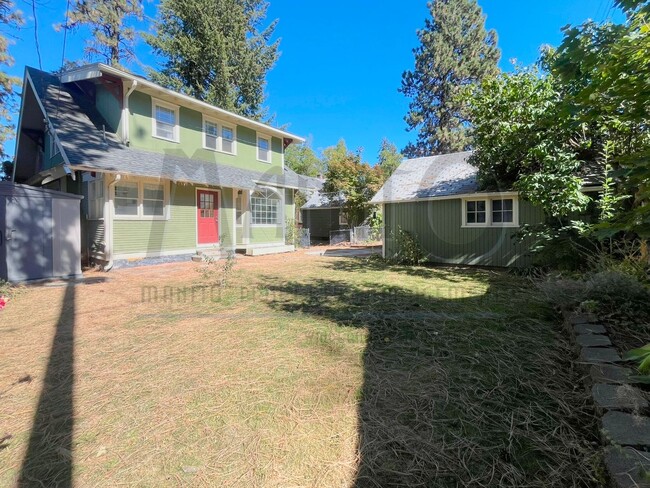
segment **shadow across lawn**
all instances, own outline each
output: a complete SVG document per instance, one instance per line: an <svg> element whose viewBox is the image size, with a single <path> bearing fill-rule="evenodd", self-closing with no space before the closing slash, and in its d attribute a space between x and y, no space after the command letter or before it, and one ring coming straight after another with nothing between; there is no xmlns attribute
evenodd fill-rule
<svg viewBox="0 0 650 488"><path fill-rule="evenodd" d="M74 374L75 285L72 281L66 287L59 319L56 326L42 388L33 422L27 450L22 464L18 486L22 487L41 486L66 488L72 486L74 409L73 398Z"/></svg>
<svg viewBox="0 0 650 488"><path fill-rule="evenodd" d="M265 285L272 293L269 307L281 311L326 318L345 328L363 328L368 332L363 357L364 379L358 407L359 425L359 462L354 487L424 486L448 487L467 486L598 486L594 474L598 462L586 440L597 440L597 427L588 414L576 373L570 369L569 353L556 339L547 308L517 281L498 272L413 270L354 260L342 260L328 265L331 271L326 278L280 283L267 277ZM313 335L328 352L345 350L340 344L330 344L344 338ZM431 278L431 289L414 291L409 280L411 276ZM477 280L460 294L453 291L455 281ZM368 264L373 267L355 281L349 274Z"/></svg>

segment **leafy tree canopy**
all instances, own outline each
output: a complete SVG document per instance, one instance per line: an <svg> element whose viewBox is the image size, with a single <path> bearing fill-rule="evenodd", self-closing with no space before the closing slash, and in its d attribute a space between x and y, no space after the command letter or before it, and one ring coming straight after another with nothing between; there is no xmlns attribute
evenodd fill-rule
<svg viewBox="0 0 650 488"><path fill-rule="evenodd" d="M325 164L315 153L308 143L301 144L290 144L285 151L285 165L292 170L299 174L314 177L325 174Z"/></svg>
<svg viewBox="0 0 650 488"><path fill-rule="evenodd" d="M417 142L407 146L404 151L407 157L425 156L469 149L470 141L467 135L468 113L457 94L462 87L480 82L484 78L498 73L497 64L500 58L500 51L497 46L497 35L495 30L485 30L485 17L476 0L432 0L428 4L431 17L425 21L425 27L418 31L420 46L414 49L415 67L403 74L400 91L410 99L409 111L405 118L410 131L417 130Z"/></svg>
<svg viewBox="0 0 650 488"><path fill-rule="evenodd" d="M268 3L263 0L161 0L153 34L145 34L145 39L152 47L155 53L164 59L160 72L150 71L149 75L154 82L230 111L249 117L260 118L264 116L263 112L265 77L278 58L279 41L270 42L277 20L260 30L260 26L265 19Z"/></svg>
<svg viewBox="0 0 650 488"><path fill-rule="evenodd" d="M368 203L381 186L383 179L383 174L378 165L373 167L361 161L361 151L353 152L348 150L345 142L342 138L337 144L324 150L324 160L327 166L326 180L323 191L329 193L343 192L346 197L346 203L343 209L351 227L360 224L368 213Z"/></svg>
<svg viewBox="0 0 650 488"><path fill-rule="evenodd" d="M383 181L387 180L390 176L397 168L401 163L403 159L403 155L399 152L395 144L394 144L385 138L382 141L378 157L378 164L379 168L383 174Z"/></svg>

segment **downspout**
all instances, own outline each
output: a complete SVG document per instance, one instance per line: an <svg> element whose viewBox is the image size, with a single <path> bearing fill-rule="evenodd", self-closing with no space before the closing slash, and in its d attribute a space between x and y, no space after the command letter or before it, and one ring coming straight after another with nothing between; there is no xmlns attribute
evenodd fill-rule
<svg viewBox="0 0 650 488"><path fill-rule="evenodd" d="M138 80L133 80L131 85L128 91L124 94L123 110L122 121L123 119L122 130L123 142L128 145L130 142L129 112L129 98L132 93L138 85Z"/></svg>
<svg viewBox="0 0 650 488"><path fill-rule="evenodd" d="M114 180L108 184L108 195L107 208L108 212L105 212L105 257L107 258L107 262L104 266L103 271L107 272L111 270L114 264L113 259L113 220L114 208L113 199L111 196L115 185L121 180L121 175L116 173Z"/></svg>

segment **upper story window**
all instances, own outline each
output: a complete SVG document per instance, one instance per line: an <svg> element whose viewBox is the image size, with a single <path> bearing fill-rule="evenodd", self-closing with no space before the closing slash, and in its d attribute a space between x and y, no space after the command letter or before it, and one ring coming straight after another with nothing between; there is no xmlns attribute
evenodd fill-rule
<svg viewBox="0 0 650 488"><path fill-rule="evenodd" d="M236 154L235 129L228 125L204 117L203 124L204 148L215 151L219 151L231 154Z"/></svg>
<svg viewBox="0 0 650 488"><path fill-rule="evenodd" d="M263 136L258 135L257 140L257 146L258 160L269 163L271 162L270 142L270 138Z"/></svg>
<svg viewBox="0 0 650 488"><path fill-rule="evenodd" d="M276 225L280 223L281 213L281 199L277 193L269 189L264 188L256 191L251 194L251 203L252 223L258 225Z"/></svg>
<svg viewBox="0 0 650 488"><path fill-rule="evenodd" d="M462 225L465 227L518 227L518 199L515 197L502 198L504 197L485 197L487 198L477 199L471 198L463 200L463 220Z"/></svg>
<svg viewBox="0 0 650 488"><path fill-rule="evenodd" d="M127 219L159 220L167 218L167 211L169 199L169 184L156 182L129 182L118 182L114 188L114 210L116 218Z"/></svg>
<svg viewBox="0 0 650 488"><path fill-rule="evenodd" d="M178 129L179 111L178 106L159 101L160 100L153 99L153 135L155 137L175 142L179 142L179 127Z"/></svg>

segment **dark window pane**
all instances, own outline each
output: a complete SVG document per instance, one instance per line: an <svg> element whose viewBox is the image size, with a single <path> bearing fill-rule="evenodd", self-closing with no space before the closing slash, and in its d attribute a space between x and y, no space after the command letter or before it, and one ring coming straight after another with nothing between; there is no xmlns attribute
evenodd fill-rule
<svg viewBox="0 0 650 488"><path fill-rule="evenodd" d="M474 213L468 213L467 216L467 223L475 223L476 221L476 214Z"/></svg>
<svg viewBox="0 0 650 488"><path fill-rule="evenodd" d="M503 222L508 222L512 223L513 221L513 212L511 211L504 211L503 214Z"/></svg>
<svg viewBox="0 0 650 488"><path fill-rule="evenodd" d="M476 202L472 201L468 201L467 204L467 211L468 211L472 212L476 210L475 209Z"/></svg>
<svg viewBox="0 0 650 488"><path fill-rule="evenodd" d="M494 200L492 203L493 206L492 207L494 211L500 211L502 208L502 200Z"/></svg>
<svg viewBox="0 0 650 488"><path fill-rule="evenodd" d="M485 212L480 212L478 213L477 214L477 223L485 223L486 221L486 216Z"/></svg>
<svg viewBox="0 0 650 488"><path fill-rule="evenodd" d="M477 210L480 211L485 211L486 207L486 202L484 201L478 201L477 204Z"/></svg>
<svg viewBox="0 0 650 488"><path fill-rule="evenodd" d="M492 221L496 223L498 223L502 222L502 213L500 212L493 212L492 217Z"/></svg>
<svg viewBox="0 0 650 488"><path fill-rule="evenodd" d="M505 199L507 200L503 200L504 208L504 210L513 210L513 200L511 199Z"/></svg>

